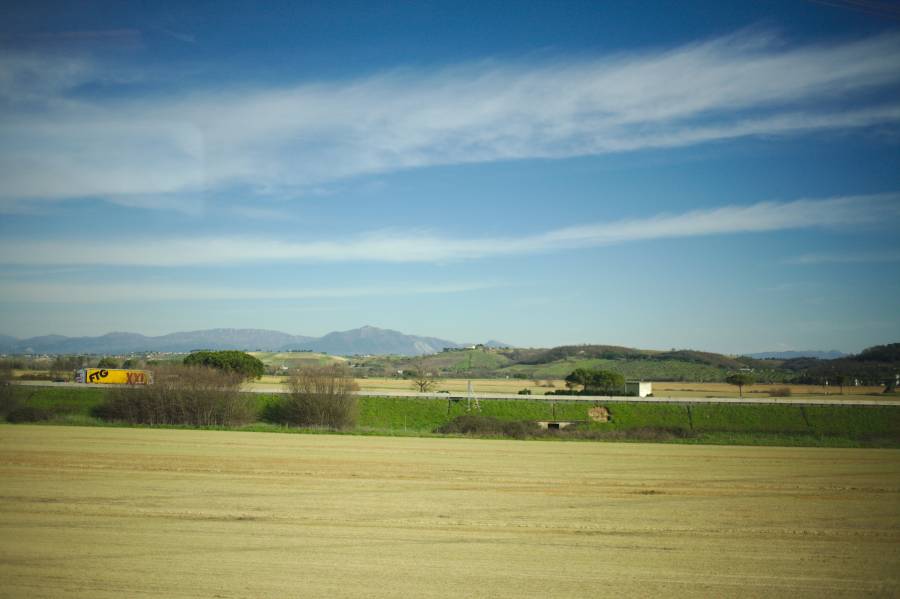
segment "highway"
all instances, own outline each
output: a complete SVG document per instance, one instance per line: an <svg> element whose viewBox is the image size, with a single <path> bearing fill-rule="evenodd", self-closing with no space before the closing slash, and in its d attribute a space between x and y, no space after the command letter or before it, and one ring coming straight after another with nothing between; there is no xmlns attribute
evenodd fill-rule
<svg viewBox="0 0 900 599"><path fill-rule="evenodd" d="M818 405L875 406L900 406L900 397L895 395L882 398L877 396L865 397L843 397L838 395L825 397L666 397L659 396L645 397L622 396L527 395L492 393L473 393L470 399L487 400L573 402L586 402L590 403L603 402L689 404L803 405L808 406ZM429 399L442 401L455 400L466 400L470 397L464 392L440 393L428 393L391 389L357 391L355 395L370 397L388 397ZM64 388L109 388L115 385L101 384L88 384L69 382L32 381L15 381L19 385ZM286 386L254 383L248 383L244 388L245 392L281 394L289 392Z"/></svg>

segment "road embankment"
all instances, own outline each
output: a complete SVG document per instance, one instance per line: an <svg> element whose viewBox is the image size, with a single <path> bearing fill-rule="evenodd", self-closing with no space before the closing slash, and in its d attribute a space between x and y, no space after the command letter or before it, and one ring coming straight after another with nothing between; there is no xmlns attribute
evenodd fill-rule
<svg viewBox="0 0 900 599"><path fill-rule="evenodd" d="M674 397L656 396L644 397L622 396L542 395L527 395L492 393L423 393L412 391L392 389L356 391L359 397L382 397L411 398L442 401L453 400L533 401L563 403L597 403L604 402L650 404L715 404L738 405L786 405L809 406L900 406L900 396L893 395L887 396L845 397L840 395L804 397L761 397L748 395L742 398L736 397ZM15 381L17 385L68 389L110 389L113 385L41 381ZM249 383L244 386L244 392L269 395L289 393L286 385Z"/></svg>

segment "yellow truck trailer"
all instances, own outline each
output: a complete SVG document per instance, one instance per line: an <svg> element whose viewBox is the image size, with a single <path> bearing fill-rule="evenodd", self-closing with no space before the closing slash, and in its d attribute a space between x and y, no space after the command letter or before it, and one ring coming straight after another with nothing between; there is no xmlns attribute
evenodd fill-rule
<svg viewBox="0 0 900 599"><path fill-rule="evenodd" d="M144 385L152 383L152 373L144 370L92 368L84 368L76 371L75 382L91 384L111 384L134 385Z"/></svg>

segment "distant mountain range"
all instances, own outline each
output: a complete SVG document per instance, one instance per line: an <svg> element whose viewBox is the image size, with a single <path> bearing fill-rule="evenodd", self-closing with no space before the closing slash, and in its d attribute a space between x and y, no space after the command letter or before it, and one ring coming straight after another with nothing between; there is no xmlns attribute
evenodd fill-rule
<svg viewBox="0 0 900 599"><path fill-rule="evenodd" d="M260 329L215 329L175 333L154 337L134 333L116 332L96 337L70 337L51 335L20 339L0 334L0 353L13 354L125 354L145 352L186 352L199 349L222 350L226 349L272 351L306 350L337 355L354 355L358 354L414 356L441 352L444 347L458 348L466 345L437 338L403 334L397 331L366 326L354 330L330 333L321 337L312 337ZM508 345L497 341L490 341L487 345L500 348Z"/></svg>
<svg viewBox="0 0 900 599"><path fill-rule="evenodd" d="M0 334L0 354L79 354L116 355L149 352L187 352L200 349L220 350L233 349L248 351L309 351L340 355L390 355L413 356L439 353L445 348L462 348L471 345L438 338L404 334L398 331L367 326L351 330L331 332L321 337L294 335L278 331L261 329L214 329L172 333L161 336L147 336L135 333L114 332L94 337L69 337L58 335L48 335L22 339ZM745 355L750 358L787 360L801 358L836 359L847 357L845 353L835 350L826 351L810 350L802 351L759 352ZM512 346L501 341L489 340L482 345L492 348L507 348ZM576 346L582 354L591 346Z"/></svg>
<svg viewBox="0 0 900 599"><path fill-rule="evenodd" d="M788 351L764 352L745 354L748 357L759 359L774 359L785 360L799 358L813 358L830 360L845 357L849 355L837 350L822 351L814 350L802 350L798 351Z"/></svg>

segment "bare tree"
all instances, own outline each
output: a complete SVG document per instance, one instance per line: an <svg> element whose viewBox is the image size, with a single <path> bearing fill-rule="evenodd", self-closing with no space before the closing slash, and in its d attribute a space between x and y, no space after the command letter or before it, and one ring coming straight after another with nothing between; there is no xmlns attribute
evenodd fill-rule
<svg viewBox="0 0 900 599"><path fill-rule="evenodd" d="M348 369L340 365L302 368L295 372L288 381L290 393L279 407L279 419L286 423L303 426L324 426L339 429L355 426L358 411L357 398L354 393L358 388Z"/></svg>
<svg viewBox="0 0 900 599"><path fill-rule="evenodd" d="M422 361L417 361L411 379L415 388L417 388L419 392L427 392L433 389L437 384L437 377L427 369Z"/></svg>

